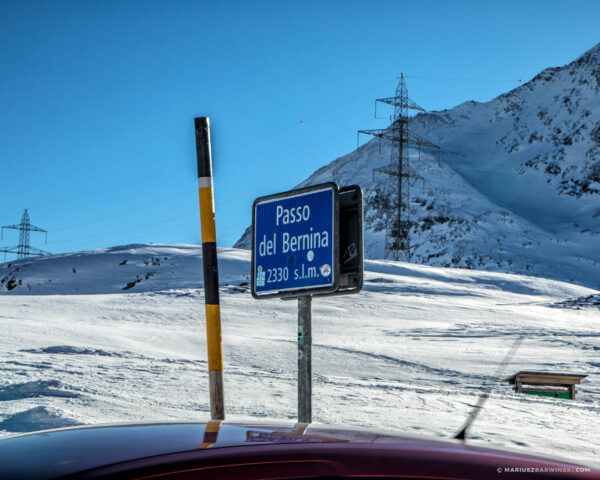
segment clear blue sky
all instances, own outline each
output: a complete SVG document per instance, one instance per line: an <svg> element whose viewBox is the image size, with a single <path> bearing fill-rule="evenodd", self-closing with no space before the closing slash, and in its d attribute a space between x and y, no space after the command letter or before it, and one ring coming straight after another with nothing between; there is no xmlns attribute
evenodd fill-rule
<svg viewBox="0 0 600 480"><path fill-rule="evenodd" d="M407 73L410 98L430 110L449 108L470 99L486 101L530 79L543 68L565 64L599 42L599 1L407 1L393 0L265 1L93 0L55 1L0 0L0 225L19 223L23 210L28 207L33 223L50 231L45 245L42 235L32 234L32 245L56 253L139 242L200 243L193 117L211 116L218 244L231 247L251 220L251 203L257 196L291 189L319 167L356 148L356 129L383 127L385 122L372 120L374 98L393 95L399 72ZM0 246L17 245L19 232L7 231Z"/></svg>

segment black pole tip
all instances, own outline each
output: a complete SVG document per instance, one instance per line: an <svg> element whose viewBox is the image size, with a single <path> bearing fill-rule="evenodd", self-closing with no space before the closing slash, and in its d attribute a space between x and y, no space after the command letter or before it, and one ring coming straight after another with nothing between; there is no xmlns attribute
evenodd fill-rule
<svg viewBox="0 0 600 480"><path fill-rule="evenodd" d="M210 142L210 126L209 117L197 117L194 119L195 129L196 143L197 159L198 177L212 177L212 165Z"/></svg>
<svg viewBox="0 0 600 480"><path fill-rule="evenodd" d="M210 122L209 117L195 117L194 120L195 130L198 131L208 131L210 128Z"/></svg>

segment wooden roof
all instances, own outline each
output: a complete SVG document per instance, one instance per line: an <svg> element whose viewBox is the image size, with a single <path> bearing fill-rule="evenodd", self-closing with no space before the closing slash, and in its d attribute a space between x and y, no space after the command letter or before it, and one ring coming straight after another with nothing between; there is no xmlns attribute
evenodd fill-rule
<svg viewBox="0 0 600 480"><path fill-rule="evenodd" d="M587 377L589 375L571 373L549 372L521 371L503 380L512 384L516 382L517 377L520 377L520 380L527 384L527 381L535 381L536 379L540 381L552 383L558 383L562 382L567 383L578 384L582 379Z"/></svg>

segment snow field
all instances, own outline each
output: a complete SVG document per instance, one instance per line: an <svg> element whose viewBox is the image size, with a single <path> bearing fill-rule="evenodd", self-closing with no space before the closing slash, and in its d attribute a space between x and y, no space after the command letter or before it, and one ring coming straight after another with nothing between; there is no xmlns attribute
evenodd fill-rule
<svg viewBox="0 0 600 480"><path fill-rule="evenodd" d="M600 313L597 308L568 309L555 306L560 301L595 294L595 290L556 281L523 276L420 266L382 261L367 261L365 288L359 295L313 299L313 418L317 422L447 437L457 433L478 397L488 386L497 385L471 431L472 442L546 454L597 465L600 457L600 417L598 367ZM85 270L89 262L96 264L98 290L111 289L110 265L125 255L131 263L150 253L179 259L177 266L163 264L152 278L122 293L69 294L67 287L70 272L54 277L54 286L24 295L0 295L0 429L3 434L68 425L160 420L207 420L209 416L204 309L200 270L188 266L202 261L187 246L149 246L123 247L114 258L97 263L103 252L82 253L75 268ZM229 420L294 420L296 415L297 327L296 301L256 300L241 286L249 271L249 251L220 249L221 294L227 416ZM519 395L495 376L499 363L521 333L527 336L503 376L525 369L584 373L590 375L579 387L576 401ZM45 294L61 285L62 294ZM173 277L171 289L161 289ZM57 271L48 265L47 275Z"/></svg>

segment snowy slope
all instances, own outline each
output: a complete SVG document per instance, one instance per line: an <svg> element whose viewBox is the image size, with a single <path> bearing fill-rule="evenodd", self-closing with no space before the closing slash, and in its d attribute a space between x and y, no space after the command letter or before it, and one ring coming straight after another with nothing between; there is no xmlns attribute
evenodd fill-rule
<svg viewBox="0 0 600 480"><path fill-rule="evenodd" d="M358 295L313 300L314 418L318 422L384 429L450 438L457 431L484 388L497 384L496 367L519 334L527 334L523 344L506 370L506 376L523 369L589 373L578 389L577 401L515 395L507 384L497 385L472 430L473 442L544 453L600 466L600 417L598 363L600 310L596 307L561 304L600 293L584 287L539 278L471 270L440 268L383 261L367 261L365 289ZM10 270L29 263L14 274L23 285L10 291L0 287L0 434L73 424L166 419L206 420L209 416L205 329L200 248L191 246L137 245L12 263ZM230 420L282 419L292 421L296 412L296 357L297 314L295 302L253 299L244 286L250 268L249 251L219 248L227 413ZM127 290L122 286L153 267L155 275ZM143 263L161 257L160 266Z"/></svg>
<svg viewBox="0 0 600 480"><path fill-rule="evenodd" d="M411 188L413 263L526 274L569 281L597 288L600 284L600 252L597 247L600 231L600 44L567 66L545 70L529 82L489 102L467 102L447 111L419 114L411 119L411 130L441 146L441 162L426 152L411 151L411 164L425 179ZM369 258L383 258L387 187L388 177L371 171L390 162L390 144L374 139L353 152L334 161L316 172L299 186L334 180L341 185L359 183L365 191L366 253ZM248 230L235 246L239 248L250 248L250 235Z"/></svg>
<svg viewBox="0 0 600 480"><path fill-rule="evenodd" d="M195 245L179 245L175 247L160 244L150 245L129 245L90 251L51 255L31 260L23 260L0 264L0 293L33 294L99 294L154 291L172 288L194 288L202 284L203 267L201 256L202 247ZM229 260L220 272L220 279L227 282L239 282L248 281L249 275L242 274L246 265L246 254L242 252L229 253Z"/></svg>

